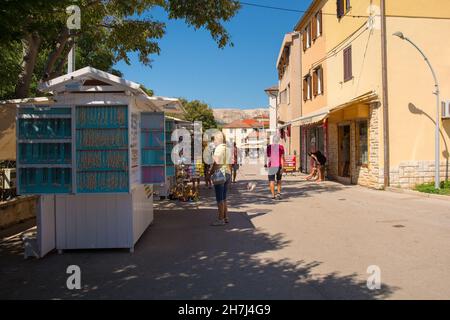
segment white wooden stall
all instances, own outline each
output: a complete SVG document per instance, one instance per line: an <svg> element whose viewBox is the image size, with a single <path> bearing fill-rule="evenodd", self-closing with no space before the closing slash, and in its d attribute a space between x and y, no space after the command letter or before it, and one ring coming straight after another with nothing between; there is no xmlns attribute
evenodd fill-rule
<svg viewBox="0 0 450 320"><path fill-rule="evenodd" d="M141 118L161 114L164 120L164 112L178 113L182 111L180 102L176 99L160 97L150 97L142 90L140 85L93 68L87 67L52 80L41 85L40 90L53 95L34 104L22 103L18 105L17 154L18 192L22 194L41 194L37 217L38 223L37 246L41 257L54 249L60 251L72 249L94 249L125 248L133 251L136 243L153 220L153 208L152 181L143 173L142 152L150 152L151 157L152 148L142 151L141 136L142 127ZM108 141L110 133L101 133L100 130L126 130L126 144L122 149L112 146L110 151L106 145L99 151L93 147L85 150L79 146L88 141L88 130L94 130L94 137L106 136L103 140ZM89 114L103 112L104 116L99 117L106 123L120 117L117 112L126 110L126 123L112 127L104 127L100 128L101 124L89 122ZM87 163L87 157L82 155L83 151L109 165L120 160L123 165L120 170L103 168L98 164ZM56 132L66 120L70 119L71 136L58 137ZM54 147L58 154L68 153L50 160L43 160L31 152L42 152L41 158L48 159L51 155L45 155ZM39 130L50 130L54 137L50 140L46 140L39 136ZM90 124L82 128L80 119ZM43 119L54 126L47 124L37 123ZM71 143L71 152L67 149ZM164 161L159 166L166 166ZM108 151L116 152L109 155Z"/></svg>

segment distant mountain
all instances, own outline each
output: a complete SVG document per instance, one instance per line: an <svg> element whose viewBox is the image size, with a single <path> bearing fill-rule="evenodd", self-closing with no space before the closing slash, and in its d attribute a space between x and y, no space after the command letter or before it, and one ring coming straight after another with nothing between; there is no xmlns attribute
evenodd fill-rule
<svg viewBox="0 0 450 320"><path fill-rule="evenodd" d="M213 109L214 116L218 124L228 124L234 121L239 120L258 117L263 116L261 115L269 116L269 110L264 108L258 109L248 109L244 110L240 109L233 109Z"/></svg>

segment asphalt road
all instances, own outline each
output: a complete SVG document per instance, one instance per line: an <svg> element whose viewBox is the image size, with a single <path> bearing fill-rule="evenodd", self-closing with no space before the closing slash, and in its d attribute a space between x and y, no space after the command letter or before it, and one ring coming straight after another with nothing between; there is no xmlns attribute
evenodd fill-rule
<svg viewBox="0 0 450 320"><path fill-rule="evenodd" d="M304 181L299 176L285 178L282 201L270 200L265 177L258 170L247 166L239 174L239 182L232 186L229 199L231 222L227 227L210 227L215 215L213 192L202 186L202 199L199 203L158 202L155 221L138 243L134 254L119 250L66 252L62 255L52 253L42 260L24 260L18 235L4 234L0 244L0 299L232 299L450 299L450 201L431 199L411 195L372 190L355 186L345 186L331 182L320 184ZM66 268L70 265L79 265L82 273L82 290L71 291L66 288ZM367 286L368 266L376 266L380 271L381 289L371 290ZM256 183L256 188L250 192L247 187L249 182Z"/></svg>

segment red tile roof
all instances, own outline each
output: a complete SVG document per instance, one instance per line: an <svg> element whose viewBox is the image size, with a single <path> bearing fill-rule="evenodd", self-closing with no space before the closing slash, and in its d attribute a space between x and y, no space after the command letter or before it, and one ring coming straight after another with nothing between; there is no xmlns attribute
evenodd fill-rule
<svg viewBox="0 0 450 320"><path fill-rule="evenodd" d="M259 128L264 126L265 127L269 127L269 121L259 121L255 119L244 119L242 120L236 120L224 126L223 128Z"/></svg>

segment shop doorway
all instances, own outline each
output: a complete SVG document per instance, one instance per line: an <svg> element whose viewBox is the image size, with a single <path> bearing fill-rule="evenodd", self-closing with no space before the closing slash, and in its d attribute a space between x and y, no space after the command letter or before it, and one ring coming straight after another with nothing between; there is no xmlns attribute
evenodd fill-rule
<svg viewBox="0 0 450 320"><path fill-rule="evenodd" d="M302 173L310 173L313 165L312 160L308 155L309 152L313 152L320 151L326 156L325 147L325 140L324 142L325 135L323 126L315 126L313 127L309 127L303 128L302 133L302 142L303 140L302 147Z"/></svg>
<svg viewBox="0 0 450 320"><path fill-rule="evenodd" d="M351 144L350 135L350 125L340 125L339 128L339 153L338 158L339 156L339 162L338 173L340 177L346 178L350 178L350 142Z"/></svg>

